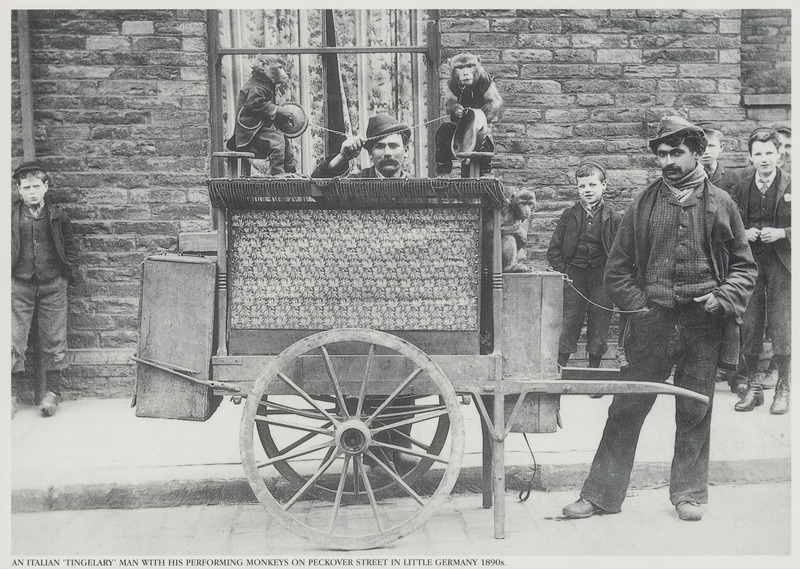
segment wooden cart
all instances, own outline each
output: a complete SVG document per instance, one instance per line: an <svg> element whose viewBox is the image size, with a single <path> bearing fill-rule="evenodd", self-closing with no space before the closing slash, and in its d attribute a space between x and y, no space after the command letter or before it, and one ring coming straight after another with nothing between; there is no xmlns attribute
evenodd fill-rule
<svg viewBox="0 0 800 569"><path fill-rule="evenodd" d="M382 546L420 527L454 488L462 461L465 436L460 403L474 401L484 424L484 507L494 503L494 537L504 537L505 440L510 432L555 432L559 394L670 393L708 402L704 396L664 384L616 380L615 370L572 369L562 375L556 363L564 281L556 273L502 274L500 250L500 213L505 201L500 181L488 179L438 180L285 180L230 177L208 181L218 230L216 258L152 258L145 262L137 387L139 415L203 420L212 414L222 396L245 398L239 440L243 468L257 498L282 526L332 549L362 549ZM182 329L174 324L191 312Z"/></svg>

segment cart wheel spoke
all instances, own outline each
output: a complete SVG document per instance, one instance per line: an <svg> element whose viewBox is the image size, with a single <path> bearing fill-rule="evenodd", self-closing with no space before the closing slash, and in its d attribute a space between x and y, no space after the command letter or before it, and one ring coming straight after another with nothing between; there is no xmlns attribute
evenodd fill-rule
<svg viewBox="0 0 800 569"><path fill-rule="evenodd" d="M388 430L394 430L401 426L407 425L411 425L439 417L443 415L447 415L448 411L445 409L443 410L419 414L410 418L390 423L385 423L382 416L381 419L381 426L373 427L371 430L376 433Z"/></svg>
<svg viewBox="0 0 800 569"><path fill-rule="evenodd" d="M424 500L410 487L394 469L394 468L387 464L385 467L387 474L395 480L404 491L422 506L426 505L425 504ZM377 457L371 452L368 449L365 454L370 457L377 460Z"/></svg>
<svg viewBox="0 0 800 569"><path fill-rule="evenodd" d="M328 351L324 345L320 347L320 349L324 360L327 373L332 382L336 399L342 412L346 418L350 418L341 388Z"/></svg>
<svg viewBox="0 0 800 569"><path fill-rule="evenodd" d="M284 461L304 456L335 445L334 441L330 441L310 448L294 452L285 453L267 460L259 463L259 467L268 466L278 461Z"/></svg>
<svg viewBox="0 0 800 569"><path fill-rule="evenodd" d="M372 367L374 359L375 349L375 344L370 344L364 375L361 383L355 417L361 417L363 406L366 396L366 389L371 374Z"/></svg>
<svg viewBox="0 0 800 569"><path fill-rule="evenodd" d="M329 420L334 424L338 424L338 420L333 417L330 413L321 406L309 395L286 375L282 373L278 373L277 376L288 385L299 395L324 415Z"/></svg>
<svg viewBox="0 0 800 569"><path fill-rule="evenodd" d="M285 447L279 451L279 454L283 454L288 452L300 446L318 435L315 431L304 436L290 444ZM330 422L324 426L330 426Z"/></svg>
<svg viewBox="0 0 800 569"><path fill-rule="evenodd" d="M259 404L267 409L270 415L289 415L317 420L325 420L327 416L320 413L316 413L311 409L306 410L292 407L269 400L262 400Z"/></svg>
<svg viewBox="0 0 800 569"><path fill-rule="evenodd" d="M464 443L463 422L457 397L450 382L431 358L409 343L387 333L358 329L342 329L315 333L297 342L272 359L256 381L245 402L240 431L240 448L245 474L257 498L280 525L326 547L349 550L379 547L407 534L427 521L453 488L461 465ZM427 484L415 487L416 481L425 475ZM282 476L289 484L282 484L275 478ZM396 495L412 499L390 500Z"/></svg>
<svg viewBox="0 0 800 569"><path fill-rule="evenodd" d="M360 472L364 483L365 490L368 496L370 505L376 524L378 531L382 536L384 532L380 517L376 498L369 477L367 476L360 456L359 455L356 459L358 463Z"/></svg>
<svg viewBox="0 0 800 569"><path fill-rule="evenodd" d="M439 463L446 464L449 462L447 459L437 455L420 452L407 448L392 444L375 441L373 445L384 448L393 450L400 453L414 456L420 458L425 458Z"/></svg>
<svg viewBox="0 0 800 569"><path fill-rule="evenodd" d="M328 470L341 452L335 452L333 455L329 456L327 461L321 465L321 466L308 480L305 485L292 496L283 506L284 511L288 511L307 491L316 481L323 474Z"/></svg>
<svg viewBox="0 0 800 569"><path fill-rule="evenodd" d="M340 476L332 511L331 520L328 529L328 533L332 533L336 520L343 494L345 484L347 477L348 466L349 466L351 460L349 455L344 455L344 462ZM355 463L354 466L354 476L356 475L355 470Z"/></svg>
<svg viewBox="0 0 800 569"><path fill-rule="evenodd" d="M364 422L368 425L410 384L415 379L416 379L423 370L421 367L418 367L397 387L381 405L379 405L369 418Z"/></svg>
<svg viewBox="0 0 800 569"><path fill-rule="evenodd" d="M302 425L280 421L276 421L265 416L256 416L257 421L284 428L307 431L319 434L329 435L333 435L333 433L330 429L305 425Z"/></svg>

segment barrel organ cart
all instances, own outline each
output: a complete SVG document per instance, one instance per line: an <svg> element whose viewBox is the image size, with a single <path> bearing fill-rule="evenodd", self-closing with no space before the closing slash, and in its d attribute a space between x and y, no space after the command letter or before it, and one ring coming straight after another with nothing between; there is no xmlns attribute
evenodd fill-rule
<svg viewBox="0 0 800 569"><path fill-rule="evenodd" d="M138 416L201 420L209 418L225 395L237 402L244 400L239 443L245 474L259 502L286 528L330 548L347 550L380 547L420 527L447 497L457 481L466 439L459 403L473 401L483 422L484 507L494 506L494 537L504 537L505 441L510 432L555 432L559 394L666 393L708 401L704 396L666 384L617 380L616 370L559 369L556 362L561 320L563 280L557 273L502 274L499 213L506 202L501 183L493 179L323 180L245 178L229 170L229 177L209 179L208 186L217 226L217 257L154 255L144 261L136 394Z"/></svg>

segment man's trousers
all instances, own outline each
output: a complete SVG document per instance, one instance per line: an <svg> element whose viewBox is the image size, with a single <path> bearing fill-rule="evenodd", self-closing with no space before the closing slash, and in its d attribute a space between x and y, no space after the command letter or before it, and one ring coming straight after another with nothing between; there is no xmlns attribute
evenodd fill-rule
<svg viewBox="0 0 800 569"><path fill-rule="evenodd" d="M713 397L717 360L722 336L723 320L721 316L707 313L699 303L693 303L669 308L654 306L649 312L632 314L627 325L632 327L626 347L629 366L622 374L622 380L665 382L675 364L674 385ZM608 512L619 512L628 487L641 427L655 400L656 395L616 395L609 409L607 422L588 477L580 495ZM670 499L675 506L682 501L707 502L711 406L679 396L675 400L676 434L670 481Z"/></svg>

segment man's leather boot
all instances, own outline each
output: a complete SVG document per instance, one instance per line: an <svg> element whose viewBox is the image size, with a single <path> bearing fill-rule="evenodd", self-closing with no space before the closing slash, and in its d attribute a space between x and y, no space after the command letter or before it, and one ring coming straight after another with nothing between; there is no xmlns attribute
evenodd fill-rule
<svg viewBox="0 0 800 569"><path fill-rule="evenodd" d="M786 355L775 355L779 375L775 390L773 402L770 408L770 413L776 415L785 414L789 411L790 393L790 356Z"/></svg>
<svg viewBox="0 0 800 569"><path fill-rule="evenodd" d="M758 406L763 405L764 401L763 389L754 374L753 376L749 377L748 376L747 391L742 399L735 404L735 411L751 411Z"/></svg>

